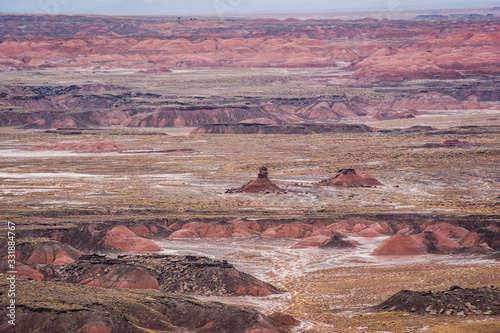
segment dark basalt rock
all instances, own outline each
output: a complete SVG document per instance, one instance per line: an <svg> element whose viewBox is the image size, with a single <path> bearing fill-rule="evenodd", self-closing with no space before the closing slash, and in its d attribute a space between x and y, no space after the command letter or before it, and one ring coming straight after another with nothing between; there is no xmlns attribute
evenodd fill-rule
<svg viewBox="0 0 500 333"><path fill-rule="evenodd" d="M145 255L124 255L113 258L94 254L81 256L79 260L62 268L53 265L49 265L41 269L47 280L60 280L72 283L77 283L95 286L140 289L157 289L169 292L175 292L202 295L248 295L261 296L280 293L277 288L246 273L237 270L225 260L214 260L209 258L197 256L180 256L155 254Z"/></svg>

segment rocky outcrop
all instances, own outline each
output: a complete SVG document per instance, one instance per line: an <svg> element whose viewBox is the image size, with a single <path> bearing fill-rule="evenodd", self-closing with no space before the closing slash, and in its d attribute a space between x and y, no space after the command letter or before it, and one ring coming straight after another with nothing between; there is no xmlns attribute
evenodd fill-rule
<svg viewBox="0 0 500 333"><path fill-rule="evenodd" d="M500 297L500 291L498 287L467 288L462 288L458 286L453 286L449 290L434 292L431 291L423 292L407 290L403 290L392 296L381 304L375 306L374 309L381 311L399 311L415 313L422 315L430 314L439 315L464 316L471 315L496 315L500 314L500 304L498 300Z"/></svg>
<svg viewBox="0 0 500 333"><path fill-rule="evenodd" d="M384 185L372 176L368 174L358 175L354 169L340 169L336 175L329 178L313 184L315 186L325 186L348 187L366 187L379 186Z"/></svg>
<svg viewBox="0 0 500 333"><path fill-rule="evenodd" d="M115 259L97 255L85 255L79 260L63 268L48 266L42 270L47 280L59 279L70 283L75 283L104 288L151 289L157 289L167 292L184 293L202 295L241 295L264 296L279 293L278 289L269 284L259 280L248 274L238 271L230 264L225 261L213 260L205 257L164 255L120 256Z"/></svg>
<svg viewBox="0 0 500 333"><path fill-rule="evenodd" d="M42 273L28 265L26 265L21 262L16 262L15 269L14 273L8 273L12 270L7 259L0 259L0 271L4 274L10 274L23 277L31 278L39 281L44 279L44 275Z"/></svg>
<svg viewBox="0 0 500 333"><path fill-rule="evenodd" d="M281 189L268 178L268 172L266 167L262 166L259 170L258 177L256 179L237 189L228 189L225 193L239 193L260 194L281 193L285 192Z"/></svg>

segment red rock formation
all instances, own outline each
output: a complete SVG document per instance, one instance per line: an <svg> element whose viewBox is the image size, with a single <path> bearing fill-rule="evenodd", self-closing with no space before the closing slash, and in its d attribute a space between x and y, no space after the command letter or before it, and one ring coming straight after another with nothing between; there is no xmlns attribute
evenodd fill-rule
<svg viewBox="0 0 500 333"><path fill-rule="evenodd" d="M110 250L116 250L132 252L155 252L163 250L150 239L143 238L138 236L128 228L120 225L113 228L107 232L100 242L104 247Z"/></svg>
<svg viewBox="0 0 500 333"><path fill-rule="evenodd" d="M458 244L465 247L470 247L476 245L478 245L484 242L484 237L481 235L475 232L471 232L459 239Z"/></svg>
<svg viewBox="0 0 500 333"><path fill-rule="evenodd" d="M293 327L300 326L301 322L298 320L289 315L283 313L277 312L276 312L272 314L267 317L272 321L275 326L280 327L286 327L288 328Z"/></svg>
<svg viewBox="0 0 500 333"><path fill-rule="evenodd" d="M115 266L97 265L88 266L88 268L82 275L78 276L79 281L78 282L85 285L104 288L115 288L138 289L158 289L159 287L158 280L149 273L144 268L124 265Z"/></svg>
<svg viewBox="0 0 500 333"><path fill-rule="evenodd" d="M423 230L426 231L430 231L437 232L447 237L451 238L458 239L462 238L467 235L470 231L464 228L444 222L434 224L430 225Z"/></svg>
<svg viewBox="0 0 500 333"><path fill-rule="evenodd" d="M24 264L21 262L16 262L15 271L15 273L9 273L9 274L26 277L35 279L40 281L44 279L44 275L37 270L36 270L29 266ZM0 259L0 272L7 274L7 272L12 271L9 267L7 259Z"/></svg>
<svg viewBox="0 0 500 333"><path fill-rule="evenodd" d="M42 243L34 248L34 249L30 256L26 259L25 263L38 264L68 264L73 262L79 258L83 253L70 246L66 244L52 243L48 243L44 244Z"/></svg>
<svg viewBox="0 0 500 333"><path fill-rule="evenodd" d="M450 140L446 140L439 145L441 147L452 147L469 146L470 144L470 142L466 141L462 141L449 139Z"/></svg>
<svg viewBox="0 0 500 333"><path fill-rule="evenodd" d="M337 235L332 236L330 240L326 243L320 246L320 248L326 248L324 249L333 248L337 249L346 248L353 248L357 246L362 245L361 244L353 240L346 240L348 241L343 240L339 234L335 234Z"/></svg>
<svg viewBox="0 0 500 333"><path fill-rule="evenodd" d="M427 247L420 243L411 236L401 235L394 235L385 241L377 248L370 255L379 256L408 256L421 255L428 254Z"/></svg>
<svg viewBox="0 0 500 333"><path fill-rule="evenodd" d="M117 143L110 140L102 140L95 143L90 143L82 141L77 143L66 143L51 145L47 145L43 144L39 145L29 148L25 148L24 150L32 151L45 150L66 150L71 151L77 153L97 153L120 152L132 149L125 145Z"/></svg>
<svg viewBox="0 0 500 333"><path fill-rule="evenodd" d="M322 225L316 226L317 225L313 225L311 230L306 230L304 237L306 237L317 236L322 235L330 237L334 235L335 233L334 231L326 226Z"/></svg>
<svg viewBox="0 0 500 333"><path fill-rule="evenodd" d="M298 249L312 247L319 247L327 243L331 240L331 237L324 235L315 235L317 236L312 236L305 238L293 246L292 249Z"/></svg>
<svg viewBox="0 0 500 333"><path fill-rule="evenodd" d="M358 175L354 169L340 169L336 175L328 179L312 184L315 186L326 186L349 187L364 187L379 186L384 184L381 183L372 176L368 174Z"/></svg>
<svg viewBox="0 0 500 333"><path fill-rule="evenodd" d="M373 229L369 228L368 228L361 230L353 235L353 236L357 237L361 237L370 238L378 237L382 236L382 234Z"/></svg>
<svg viewBox="0 0 500 333"><path fill-rule="evenodd" d="M182 228L172 233L169 238L173 239L178 238L228 238L233 237L234 227L232 224L224 223L209 223L191 222L182 226ZM239 231L242 231L241 227Z"/></svg>
<svg viewBox="0 0 500 333"><path fill-rule="evenodd" d="M339 234L335 234L332 236L318 235L305 238L293 246L292 249L299 249L311 247L324 248L334 248L338 249L343 248L352 248L361 244L357 243L358 242L348 240L346 241L341 238Z"/></svg>
<svg viewBox="0 0 500 333"><path fill-rule="evenodd" d="M272 227L268 228L260 234L264 237L279 238L301 238L306 234L306 230L310 227L302 223L295 223L291 224L282 224Z"/></svg>

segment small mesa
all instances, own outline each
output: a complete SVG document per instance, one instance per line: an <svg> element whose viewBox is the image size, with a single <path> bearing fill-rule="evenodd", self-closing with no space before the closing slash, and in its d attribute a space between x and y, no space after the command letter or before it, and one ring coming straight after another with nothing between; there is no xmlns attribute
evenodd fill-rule
<svg viewBox="0 0 500 333"><path fill-rule="evenodd" d="M254 193L259 194L280 193L284 193L284 191L271 181L268 177L268 172L267 167L263 166L259 169L258 178L237 189L230 189L226 190L226 193Z"/></svg>
<svg viewBox="0 0 500 333"><path fill-rule="evenodd" d="M325 180L313 184L313 186L325 186L348 187L366 187L379 186L383 185L379 181L369 174L360 175L356 173L355 169L340 169L336 175Z"/></svg>

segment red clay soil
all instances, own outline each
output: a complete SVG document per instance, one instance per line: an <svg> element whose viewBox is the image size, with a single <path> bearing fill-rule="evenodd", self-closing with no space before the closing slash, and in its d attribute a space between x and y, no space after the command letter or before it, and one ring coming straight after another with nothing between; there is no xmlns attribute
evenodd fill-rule
<svg viewBox="0 0 500 333"><path fill-rule="evenodd" d="M263 166L259 169L258 178L241 187L237 189L228 189L225 193L244 193L259 194L280 193L285 192L281 189L268 178L268 172L266 167Z"/></svg>
<svg viewBox="0 0 500 333"><path fill-rule="evenodd" d="M15 260L27 264L66 264L71 263L78 259L83 253L68 244L49 239L38 239L36 240L25 239L19 240L16 247ZM4 247L0 252L0 257L4 259L8 259L7 247Z"/></svg>
<svg viewBox="0 0 500 333"><path fill-rule="evenodd" d="M368 174L358 175L354 169L340 169L336 175L332 177L313 184L315 186L325 186L348 187L364 187L379 186L384 185L372 176Z"/></svg>
<svg viewBox="0 0 500 333"><path fill-rule="evenodd" d="M134 266L124 265L115 266L101 265L94 265L88 266L84 273L77 277L79 281L69 281L74 283L77 282L85 285L104 288L116 288L139 289L158 289L159 287L158 280L149 273L143 268Z"/></svg>
<svg viewBox="0 0 500 333"><path fill-rule="evenodd" d="M421 255L428 254L427 247L413 238L412 236L402 235L394 235L385 241L377 248L370 254L376 256L408 256Z"/></svg>
<svg viewBox="0 0 500 333"><path fill-rule="evenodd" d="M263 166L259 169L258 178L246 185L243 189L243 193L282 193L283 191L268 178L268 173L267 168Z"/></svg>
<svg viewBox="0 0 500 333"><path fill-rule="evenodd" d="M44 279L44 275L37 270L33 268L18 261L15 266L15 273L9 273L9 274L30 278L32 278L40 281ZM0 259L0 272L7 274L7 272L12 271L9 267L7 259Z"/></svg>
<svg viewBox="0 0 500 333"><path fill-rule="evenodd" d="M298 320L289 315L283 313L277 312L276 312L272 314L267 317L272 321L275 326L280 327L288 328L300 326L301 322Z"/></svg>
<svg viewBox="0 0 500 333"><path fill-rule="evenodd" d="M298 249L312 247L319 247L327 243L331 240L331 237L324 235L316 235L318 236L313 236L305 238L293 246L292 249Z"/></svg>
<svg viewBox="0 0 500 333"><path fill-rule="evenodd" d="M332 248L336 249L349 248L353 248L357 246L362 245L361 244L353 240L343 240L340 235L336 234L336 235L332 236L330 240L326 243L320 246L320 248L325 249Z"/></svg>
<svg viewBox="0 0 500 333"><path fill-rule="evenodd" d="M140 237L128 228L120 225L115 227L108 231L100 242L103 246L105 248L112 251L117 250L131 252L155 252L162 251L161 247L160 247L155 243L152 240Z"/></svg>
<svg viewBox="0 0 500 333"><path fill-rule="evenodd" d="M465 141L454 140L450 139L451 140L446 140L439 145L441 147L454 147L469 146L471 142Z"/></svg>
<svg viewBox="0 0 500 333"><path fill-rule="evenodd" d="M370 228L367 228L354 233L354 235L352 236L359 237L371 238L383 236L382 234L375 230Z"/></svg>
<svg viewBox="0 0 500 333"><path fill-rule="evenodd" d="M91 143L82 141L75 143L64 143L52 145L47 145L43 144L35 146L30 148L26 148L25 150L32 151L46 150L67 151L71 151L77 153L99 153L120 152L132 149L127 146L110 140L103 140L95 143Z"/></svg>

